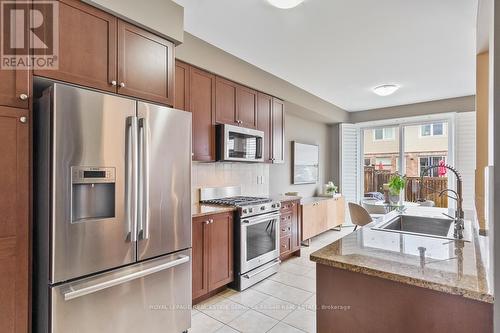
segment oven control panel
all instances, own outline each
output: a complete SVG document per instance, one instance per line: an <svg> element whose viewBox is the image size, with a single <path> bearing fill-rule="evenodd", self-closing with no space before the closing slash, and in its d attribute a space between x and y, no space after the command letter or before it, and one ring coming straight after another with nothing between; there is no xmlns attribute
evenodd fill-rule
<svg viewBox="0 0 500 333"><path fill-rule="evenodd" d="M271 202L267 203L260 204L254 205L252 205L240 207L240 217L246 217L276 211L280 209L281 207L281 203L279 202Z"/></svg>

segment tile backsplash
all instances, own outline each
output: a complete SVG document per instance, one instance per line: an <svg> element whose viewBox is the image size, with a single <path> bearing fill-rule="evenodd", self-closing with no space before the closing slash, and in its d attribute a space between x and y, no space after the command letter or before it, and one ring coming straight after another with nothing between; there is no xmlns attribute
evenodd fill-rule
<svg viewBox="0 0 500 333"><path fill-rule="evenodd" d="M269 195L269 165L260 163L256 164L244 163L199 163L193 162L192 169L192 197L193 203L199 202L199 189L205 187L241 186L243 195L260 196L265 196Z"/></svg>

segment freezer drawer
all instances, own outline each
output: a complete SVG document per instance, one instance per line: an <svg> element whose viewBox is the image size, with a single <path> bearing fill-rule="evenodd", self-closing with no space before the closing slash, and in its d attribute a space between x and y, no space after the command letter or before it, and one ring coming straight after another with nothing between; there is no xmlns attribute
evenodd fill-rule
<svg viewBox="0 0 500 333"><path fill-rule="evenodd" d="M190 309L191 301L191 249L104 274L51 288L52 306L52 333L67 333L134 332L148 332L177 333L185 331L190 328L191 320L191 313Z"/></svg>

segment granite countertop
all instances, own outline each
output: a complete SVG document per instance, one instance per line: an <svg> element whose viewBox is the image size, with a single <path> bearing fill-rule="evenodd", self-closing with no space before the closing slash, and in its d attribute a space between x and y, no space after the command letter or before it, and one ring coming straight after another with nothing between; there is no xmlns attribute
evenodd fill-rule
<svg viewBox="0 0 500 333"><path fill-rule="evenodd" d="M490 303L494 302L491 273L485 264L486 254L481 251L477 225L474 220L466 220L472 227L471 242L457 241L375 230L371 228L382 221L379 220L363 227L335 242L311 254L310 259L316 263L382 278L398 282L456 295L460 295L466 298ZM430 216L440 217L442 212L448 212L447 208L409 207L405 214L411 215ZM384 221L390 220L397 213L393 212L383 216Z"/></svg>
<svg viewBox="0 0 500 333"><path fill-rule="evenodd" d="M194 204L192 207L192 217L198 217L216 214L218 213L231 212L236 210L236 207L226 206L210 205L202 204L197 203L199 204Z"/></svg>

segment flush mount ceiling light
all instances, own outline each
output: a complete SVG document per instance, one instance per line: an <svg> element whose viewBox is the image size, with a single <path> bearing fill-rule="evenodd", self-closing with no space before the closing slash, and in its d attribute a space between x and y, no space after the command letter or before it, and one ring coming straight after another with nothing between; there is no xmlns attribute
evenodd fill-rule
<svg viewBox="0 0 500 333"><path fill-rule="evenodd" d="M288 9L293 8L297 6L303 2L305 0L267 0L270 4L278 8L283 9Z"/></svg>
<svg viewBox="0 0 500 333"><path fill-rule="evenodd" d="M386 84L382 85L375 87L372 89L374 93L380 96L388 96L392 94L397 91L400 87L399 85L393 84Z"/></svg>

